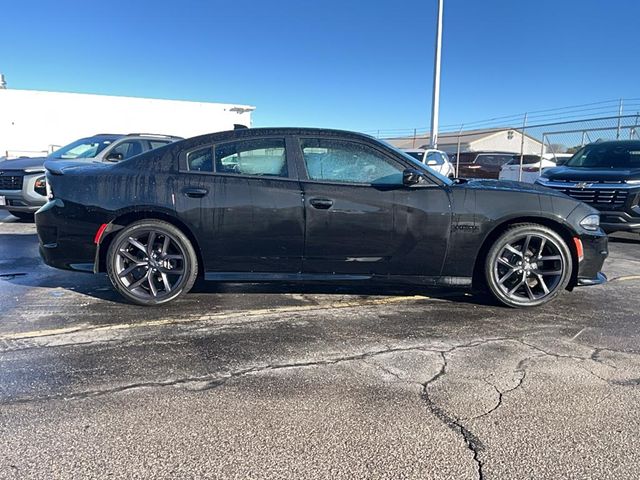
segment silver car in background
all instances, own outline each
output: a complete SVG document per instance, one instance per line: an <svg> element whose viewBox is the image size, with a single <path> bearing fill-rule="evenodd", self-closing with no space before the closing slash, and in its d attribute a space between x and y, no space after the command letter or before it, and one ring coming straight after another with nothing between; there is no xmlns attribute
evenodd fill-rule
<svg viewBox="0 0 640 480"><path fill-rule="evenodd" d="M404 152L418 160L437 172L446 177L451 178L455 178L455 169L446 152L434 149L403 149Z"/></svg>
<svg viewBox="0 0 640 480"><path fill-rule="evenodd" d="M117 162L182 139L181 137L162 135L134 133L130 134L99 134L78 140L55 151L46 157L7 159L0 160L0 210L7 210L13 215L24 220L33 220L34 213L47 202L44 162L48 160L71 160L99 162Z"/></svg>

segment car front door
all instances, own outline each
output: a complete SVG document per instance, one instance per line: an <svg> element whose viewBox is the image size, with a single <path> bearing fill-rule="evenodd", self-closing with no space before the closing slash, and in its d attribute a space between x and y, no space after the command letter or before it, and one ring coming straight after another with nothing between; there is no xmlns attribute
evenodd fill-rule
<svg viewBox="0 0 640 480"><path fill-rule="evenodd" d="M228 279L233 279L233 273L248 272L259 274L278 272L297 273L301 270L304 238L304 213L301 188L297 178L295 167L289 159L287 139L280 138L251 138L226 142L185 152L183 163L187 169L178 188L180 201L179 212L189 220L193 229L197 230L205 268L205 277L228 273Z"/></svg>
<svg viewBox="0 0 640 480"><path fill-rule="evenodd" d="M319 137L315 138L301 138L299 154L305 178L301 180L303 190L306 221L303 272L311 274L380 275L418 275L439 276L446 249L450 218L448 194L433 183L433 188L412 188L403 186L402 175L407 165L391 155L367 143L353 140Z"/></svg>

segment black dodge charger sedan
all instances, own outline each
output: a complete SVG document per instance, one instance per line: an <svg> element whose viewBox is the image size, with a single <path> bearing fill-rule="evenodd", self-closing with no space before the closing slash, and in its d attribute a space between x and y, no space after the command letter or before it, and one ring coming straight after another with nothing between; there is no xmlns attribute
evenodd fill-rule
<svg viewBox="0 0 640 480"><path fill-rule="evenodd" d="M107 272L116 290L132 302L143 305L164 304L189 291L198 275L207 280L233 282L359 282L406 283L428 287L460 288L479 287L489 291L503 304L514 307L540 306L573 286L598 284L606 281L600 270L607 255L607 238L599 226L599 212L585 204L546 188L512 182L449 180L393 147L366 135L336 130L280 128L235 130L191 138L145 153L114 165L61 162L46 163L49 201L35 214L41 254L47 264L60 268L94 272Z"/></svg>

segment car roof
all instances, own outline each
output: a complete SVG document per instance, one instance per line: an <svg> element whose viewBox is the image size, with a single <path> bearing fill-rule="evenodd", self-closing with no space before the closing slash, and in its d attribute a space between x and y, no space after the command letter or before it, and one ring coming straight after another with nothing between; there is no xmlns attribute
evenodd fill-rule
<svg viewBox="0 0 640 480"><path fill-rule="evenodd" d="M154 139L182 140L183 137L174 136L170 135L147 133L131 133L125 134L103 133L99 133L86 138L94 138L98 137L101 138L114 139L118 139L128 137L136 137Z"/></svg>
<svg viewBox="0 0 640 480"><path fill-rule="evenodd" d="M593 142L587 145L610 146L628 146L633 147L640 148L640 140L608 140L610 141Z"/></svg>
<svg viewBox="0 0 640 480"><path fill-rule="evenodd" d="M262 128L245 128L212 133L189 138L181 142L185 146L241 139L245 139L254 137L287 135L304 136L314 136L331 137L348 138L356 140L378 141L375 137L365 134L357 132L342 130L321 128L301 127L266 127ZM395 148L390 146L388 148Z"/></svg>

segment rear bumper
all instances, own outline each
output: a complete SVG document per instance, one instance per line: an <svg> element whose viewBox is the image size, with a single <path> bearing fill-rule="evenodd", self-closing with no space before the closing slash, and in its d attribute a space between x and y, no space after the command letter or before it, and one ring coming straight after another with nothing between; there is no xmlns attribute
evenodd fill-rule
<svg viewBox="0 0 640 480"><path fill-rule="evenodd" d="M61 214L63 210L69 210L61 200L55 200L46 204L36 212L35 216L37 232L39 240L39 252L45 263L50 266L61 269L81 271L92 271L96 252L96 246L93 242L96 231L100 224L72 220L73 216Z"/></svg>
<svg viewBox="0 0 640 480"><path fill-rule="evenodd" d="M584 286L599 285L606 282L606 276L601 272L604 262L608 255L608 238L603 232L595 235L584 235L580 237L583 246L584 254L584 258L579 264L576 281L576 286Z"/></svg>

